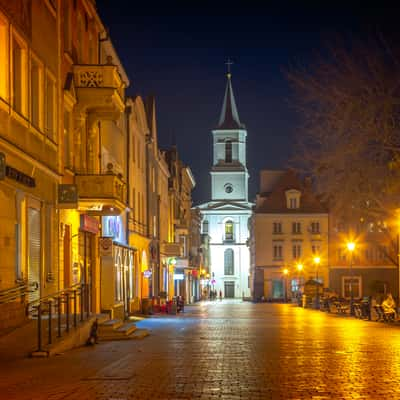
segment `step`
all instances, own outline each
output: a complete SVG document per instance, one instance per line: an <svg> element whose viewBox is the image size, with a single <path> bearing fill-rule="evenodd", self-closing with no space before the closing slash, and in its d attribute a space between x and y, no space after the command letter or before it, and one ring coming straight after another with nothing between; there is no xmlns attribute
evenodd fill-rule
<svg viewBox="0 0 400 400"><path fill-rule="evenodd" d="M135 323L134 322L130 322L124 324L115 330L115 332L122 333L126 335L129 335L134 332L137 328Z"/></svg>
<svg viewBox="0 0 400 400"><path fill-rule="evenodd" d="M100 336L99 340L102 341L106 341L127 340L139 340L149 335L149 331L146 329L140 329L134 328L128 335L124 333L120 332L121 333L114 332L114 334L110 333L110 334Z"/></svg>
<svg viewBox="0 0 400 400"><path fill-rule="evenodd" d="M119 328L124 324L122 320L116 319L112 319L114 320L108 320L99 324L98 329L99 332L112 331L113 331Z"/></svg>
<svg viewBox="0 0 400 400"><path fill-rule="evenodd" d="M138 340L143 339L151 334L150 333L147 329L137 329L128 337L131 339Z"/></svg>

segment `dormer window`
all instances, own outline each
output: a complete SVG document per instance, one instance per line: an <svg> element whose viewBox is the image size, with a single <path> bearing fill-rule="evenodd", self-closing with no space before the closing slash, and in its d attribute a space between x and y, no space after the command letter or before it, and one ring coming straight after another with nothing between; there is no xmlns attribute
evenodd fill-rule
<svg viewBox="0 0 400 400"><path fill-rule="evenodd" d="M286 204L288 209L298 209L300 208L300 204L301 192L295 189L290 189L285 192L286 198Z"/></svg>

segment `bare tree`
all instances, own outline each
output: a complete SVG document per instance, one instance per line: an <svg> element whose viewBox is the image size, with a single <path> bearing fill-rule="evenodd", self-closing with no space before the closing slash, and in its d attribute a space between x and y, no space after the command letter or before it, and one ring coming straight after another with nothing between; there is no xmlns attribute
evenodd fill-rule
<svg viewBox="0 0 400 400"><path fill-rule="evenodd" d="M395 50L382 39L378 38L367 42L355 41L331 45L324 57L319 55L312 66L297 66L288 71L288 77L296 93L295 104L304 122L298 137L295 165L302 170L312 174L315 178L316 189L336 215L355 224L373 225L386 235L391 245L387 257L397 264L396 253L397 233L398 227L394 228L395 209L400 208L400 66Z"/></svg>
<svg viewBox="0 0 400 400"><path fill-rule="evenodd" d="M382 40L375 40L368 43L354 42L350 45L341 45L331 46L326 57L320 56L312 67L295 67L287 74L297 94L296 104L304 121L298 140L296 164L304 170L311 172L316 179L317 190L336 213L351 216L378 219L384 219L393 214L394 210L400 206L400 139L399 122L400 100L400 66L395 55Z"/></svg>

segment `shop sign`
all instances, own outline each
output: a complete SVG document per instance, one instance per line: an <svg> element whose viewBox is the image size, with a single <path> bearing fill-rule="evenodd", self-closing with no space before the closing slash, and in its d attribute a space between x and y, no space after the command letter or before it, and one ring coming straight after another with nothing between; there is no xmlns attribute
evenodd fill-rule
<svg viewBox="0 0 400 400"><path fill-rule="evenodd" d="M184 274L182 273L177 273L173 274L174 281L175 280L184 280Z"/></svg>
<svg viewBox="0 0 400 400"><path fill-rule="evenodd" d="M113 244L112 238L106 237L103 237L99 238L99 255L102 256L112 256Z"/></svg>
<svg viewBox="0 0 400 400"><path fill-rule="evenodd" d="M32 188L36 186L35 179L14 168L10 166L6 165L5 174L7 177L16 181L21 184Z"/></svg>
<svg viewBox="0 0 400 400"><path fill-rule="evenodd" d="M0 152L0 180L4 180L6 175L6 158L4 153Z"/></svg>
<svg viewBox="0 0 400 400"><path fill-rule="evenodd" d="M152 274L152 271L150 270L145 270L143 273L144 278L150 278Z"/></svg>
<svg viewBox="0 0 400 400"><path fill-rule="evenodd" d="M196 270L192 270L191 272L193 277L198 277L198 271Z"/></svg>
<svg viewBox="0 0 400 400"><path fill-rule="evenodd" d="M76 208L77 202L78 202L78 198L77 185L73 184L59 184L58 187L58 203L61 208L68 208L68 206L71 206L71 208Z"/></svg>
<svg viewBox="0 0 400 400"><path fill-rule="evenodd" d="M99 231L99 222L96 218L88 216L89 215L83 214L80 217L80 229L83 231L92 233L97 234Z"/></svg>
<svg viewBox="0 0 400 400"><path fill-rule="evenodd" d="M112 237L114 240L122 244L124 240L123 235L122 222L122 218L119 216L107 216L103 217L103 235Z"/></svg>

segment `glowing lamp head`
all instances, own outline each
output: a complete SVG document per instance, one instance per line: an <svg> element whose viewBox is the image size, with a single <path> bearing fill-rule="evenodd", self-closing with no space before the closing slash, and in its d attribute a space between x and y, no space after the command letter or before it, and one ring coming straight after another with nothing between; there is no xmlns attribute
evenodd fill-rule
<svg viewBox="0 0 400 400"><path fill-rule="evenodd" d="M301 264L297 264L297 269L298 271L302 271L303 269L303 265Z"/></svg>
<svg viewBox="0 0 400 400"><path fill-rule="evenodd" d="M348 242L347 244L347 248L350 252L354 251L355 247L355 243L353 242Z"/></svg>
<svg viewBox="0 0 400 400"><path fill-rule="evenodd" d="M175 258L171 258L169 261L169 264L172 265L176 265L176 261L177 262Z"/></svg>
<svg viewBox="0 0 400 400"><path fill-rule="evenodd" d="M315 258L314 256L314 262L315 264L319 264L321 260L320 257L316 256Z"/></svg>
<svg viewBox="0 0 400 400"><path fill-rule="evenodd" d="M286 275L290 272L289 271L286 267L283 271L283 274Z"/></svg>

